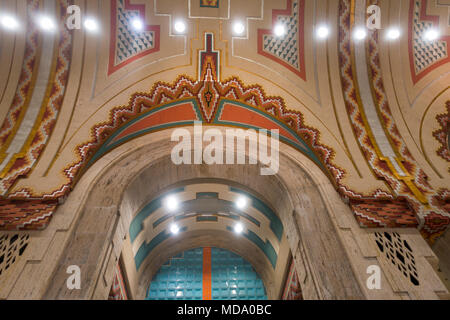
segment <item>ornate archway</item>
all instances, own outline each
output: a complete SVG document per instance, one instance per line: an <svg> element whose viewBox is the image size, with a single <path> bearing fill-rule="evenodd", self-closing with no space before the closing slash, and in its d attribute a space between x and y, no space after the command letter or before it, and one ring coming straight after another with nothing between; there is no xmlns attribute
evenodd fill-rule
<svg viewBox="0 0 450 320"><path fill-rule="evenodd" d="M258 166L250 165L188 165L176 166L168 159L173 145L169 138L171 131L164 131L139 138L133 143L125 144L111 152L111 156L99 160L88 172L98 172L90 177L83 177L79 183L80 189L86 183L90 191L79 220L73 227L73 233L57 271L46 294L46 298L91 298L107 296L110 282L100 281L107 266L114 265L122 249L122 241L134 217L142 206L155 196L158 192L178 183L194 179L220 179L233 181L259 194L276 212L283 224L289 246L293 254L299 274L303 275L305 297L326 299L339 298L363 298L364 294L354 273L349 259L342 259L347 256L329 211L330 199L334 198L334 208L340 207L339 215L351 215L350 210L339 198L332 185L320 169L310 166L310 161L289 146L281 147L280 170L277 176L260 176ZM77 293L61 290L61 281L64 281L67 261L78 265L86 271L82 279L89 285ZM316 184L327 190L330 198L325 203ZM91 258L86 260L76 256L80 250L86 251L83 256ZM242 255L250 261L255 261L243 250ZM293 170L303 172L303 175L292 175ZM273 293L272 288L268 288L271 297L277 297ZM307 167L309 172L314 178L307 174L303 166ZM71 197L64 206L70 207ZM85 240L91 244L87 250ZM311 179L319 179L314 184ZM265 265L270 265L264 257Z"/></svg>

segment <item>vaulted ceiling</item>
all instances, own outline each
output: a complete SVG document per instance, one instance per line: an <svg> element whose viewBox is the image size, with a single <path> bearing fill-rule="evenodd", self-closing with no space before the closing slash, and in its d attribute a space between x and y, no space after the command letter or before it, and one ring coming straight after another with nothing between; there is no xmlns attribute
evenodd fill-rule
<svg viewBox="0 0 450 320"><path fill-rule="evenodd" d="M119 145L155 131L191 125L197 120L209 124L247 128L279 129L282 142L311 158L329 178L343 198L348 201L362 227L419 227L426 238L431 240L442 234L450 222L448 126L450 107L450 27L448 19L450 4L449 0L246 0L74 0L0 0L0 17L4 23L0 30L0 121L2 125L0 131L0 228L4 230L39 229L47 226L58 204L66 198L81 176L97 160ZM376 3L381 9L381 29L366 32L366 38L358 39L354 33L367 24L367 7ZM79 5L83 22L79 30L67 30L68 6ZM42 15L55 22L54 30L49 22L45 25ZM399 30L398 37L387 37L393 29ZM14 17L18 23L17 28L6 18Z"/></svg>

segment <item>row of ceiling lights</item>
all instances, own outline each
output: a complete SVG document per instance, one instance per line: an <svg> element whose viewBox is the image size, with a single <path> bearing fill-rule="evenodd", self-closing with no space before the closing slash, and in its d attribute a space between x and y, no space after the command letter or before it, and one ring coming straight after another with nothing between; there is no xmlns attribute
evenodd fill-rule
<svg viewBox="0 0 450 320"><path fill-rule="evenodd" d="M179 209L180 205L179 199L176 196L172 195L165 198L163 202L165 209L170 212L173 212ZM240 210L246 209L248 202L247 198L243 196L239 196L235 201L235 206ZM174 235L176 235L180 232L180 228L176 223L172 223L169 228L170 232ZM244 224L240 223L235 224L233 229L236 234L241 234L244 230Z"/></svg>
<svg viewBox="0 0 450 320"><path fill-rule="evenodd" d="M5 29L14 30L18 29L20 25L17 19L11 15L4 15L0 17L0 23ZM56 24L54 20L48 16L41 15L37 20L38 24L43 31L54 31L56 28ZM90 32L97 32L99 29L99 24L94 18L87 18L84 22L85 29ZM431 28L424 35L424 40L431 41L437 40L440 37L439 30ZM316 36L321 39L326 39L330 33L329 27L325 25L320 25L316 31ZM359 27L354 30L353 36L355 40L364 40L367 36L367 30L363 27ZM394 27L387 30L386 37L391 40L396 40L401 36L401 32L399 28ZM287 31L285 25L281 24L276 24L273 30L274 35L281 38L281 37L285 36ZM145 26L143 21L138 18L134 18L131 22L132 27L139 32L144 31ZM241 22L235 22L233 26L233 31L235 35L243 35L245 31L245 25ZM187 28L185 23L180 20L174 23L174 31L180 34L184 34Z"/></svg>
<svg viewBox="0 0 450 320"><path fill-rule="evenodd" d="M40 29L47 32L55 31L57 29L57 25L54 19L49 16L41 15L36 18L36 22ZM20 27L20 23L14 16L10 15L2 15L0 18L0 23L2 27L8 30L18 30ZM92 18L86 18L83 23L84 27L87 31L95 33L95 32L99 31L99 24L96 19ZM136 31L140 32L144 31L145 26L143 21L139 18L135 18L131 20L131 25ZM174 28L177 33L184 33L186 30L186 24L182 21L175 21Z"/></svg>

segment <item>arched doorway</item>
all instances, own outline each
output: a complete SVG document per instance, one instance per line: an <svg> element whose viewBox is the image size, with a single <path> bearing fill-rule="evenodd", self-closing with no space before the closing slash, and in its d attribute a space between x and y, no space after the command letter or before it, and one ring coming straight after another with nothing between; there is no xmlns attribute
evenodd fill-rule
<svg viewBox="0 0 450 320"><path fill-rule="evenodd" d="M342 202L326 176L303 155L286 145L280 146L280 170L276 176L260 176L260 165L174 165L170 159L170 154L174 144L170 140L170 131L166 130L136 139L119 147L93 165L78 184L77 188L87 187L89 191L79 219L73 227L73 233L45 296L50 299L79 298L107 298L115 265L122 251L129 227L141 208L163 191L173 189L176 185L208 179L228 181L230 185L236 184L254 193L272 208L282 223L289 249L294 258L296 268L301 276L305 299L365 298L355 275L330 213L331 199L337 215L352 215L346 205ZM248 246L245 241L229 241L229 233L209 230L194 231L180 241L166 240L155 248L154 272L172 256L182 251L201 246L216 246L229 249L222 244L227 243L244 258L252 262L251 252L256 252L252 265L261 266L262 271L258 272L265 283L269 300L280 298L281 286L264 273L264 265L272 266L266 256L260 259L261 252ZM78 264L83 271L81 280L88 285L77 292L65 290L63 284L66 280L66 269L69 264ZM135 298L144 299L149 280L138 276ZM65 207L70 208L79 198L68 199ZM285 273L288 267L286 263L279 268ZM177 250L169 252L178 245ZM321 197L326 194L326 201Z"/></svg>

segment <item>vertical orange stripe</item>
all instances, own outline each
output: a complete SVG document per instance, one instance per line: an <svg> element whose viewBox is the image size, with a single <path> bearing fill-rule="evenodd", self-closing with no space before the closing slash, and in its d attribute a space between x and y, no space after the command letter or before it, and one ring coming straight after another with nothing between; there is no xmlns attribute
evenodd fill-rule
<svg viewBox="0 0 450 320"><path fill-rule="evenodd" d="M211 249L210 247L206 247L204 248L203 249L203 300L212 300L211 270Z"/></svg>

